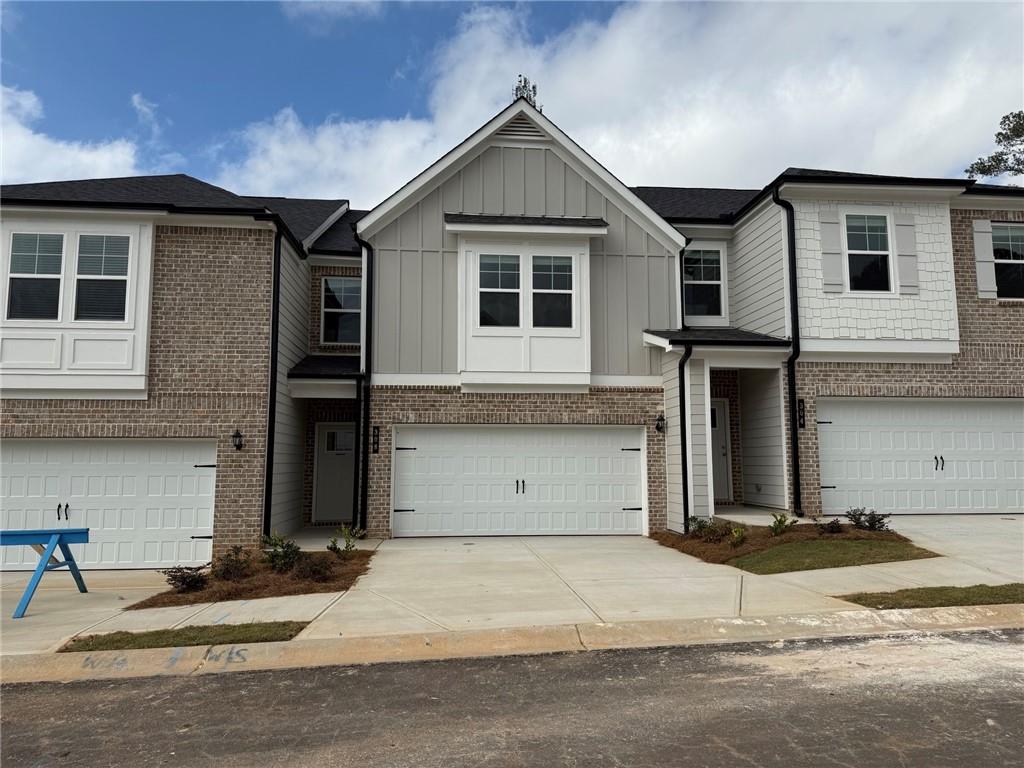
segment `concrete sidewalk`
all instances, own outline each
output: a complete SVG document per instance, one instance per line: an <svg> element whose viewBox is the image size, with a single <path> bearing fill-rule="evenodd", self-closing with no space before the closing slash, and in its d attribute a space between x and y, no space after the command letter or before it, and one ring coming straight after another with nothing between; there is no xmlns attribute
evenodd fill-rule
<svg viewBox="0 0 1024 768"><path fill-rule="evenodd" d="M1000 605L953 608L877 611L863 609L836 613L658 621L615 624L586 623L571 625L321 640L297 640L249 645L203 646L141 650L54 654L26 654L0 657L0 678L5 684L50 681L104 680L164 676L188 676L278 669L573 652L626 648L642 648L763 641L801 640L1024 628L1024 605Z"/></svg>

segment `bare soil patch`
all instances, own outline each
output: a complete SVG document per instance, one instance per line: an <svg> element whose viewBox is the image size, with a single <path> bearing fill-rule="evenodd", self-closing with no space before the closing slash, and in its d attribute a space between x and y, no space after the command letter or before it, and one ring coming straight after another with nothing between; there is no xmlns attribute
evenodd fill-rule
<svg viewBox="0 0 1024 768"><path fill-rule="evenodd" d="M365 573L374 554L373 550L356 550L341 558L329 552L308 552L308 557L322 560L330 569L330 577L322 581L299 577L294 572L278 573L273 571L262 561L254 562L251 575L245 578L230 581L211 578L206 587L200 590L182 593L171 590L159 593L132 605L127 609L136 609L190 605L201 603L342 591L349 589L361 575Z"/></svg>

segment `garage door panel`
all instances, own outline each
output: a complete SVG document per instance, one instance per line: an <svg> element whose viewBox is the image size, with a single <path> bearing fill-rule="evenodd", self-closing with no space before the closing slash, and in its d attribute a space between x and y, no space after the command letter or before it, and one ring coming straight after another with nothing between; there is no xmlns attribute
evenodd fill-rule
<svg viewBox="0 0 1024 768"><path fill-rule="evenodd" d="M893 513L954 513L1020 511L1022 498L1021 481L1024 469L1024 404L1008 401L850 400L821 400L818 404L818 426L823 509L828 514L840 514L850 507L866 506Z"/></svg>
<svg viewBox="0 0 1024 768"><path fill-rule="evenodd" d="M210 441L90 440L6 440L2 446L3 486L3 528L89 527L91 543L71 548L83 568L137 568L206 563L210 559L212 541L191 537L212 535L215 469L193 465L215 463L216 445ZM6 548L1 551L4 569L34 568L38 558L30 548ZM68 504L67 520L56 520L56 504Z"/></svg>
<svg viewBox="0 0 1024 768"><path fill-rule="evenodd" d="M395 536L460 535L509 535L599 533L641 533L643 517L638 513L622 513L621 506L640 506L640 453L625 453L622 448L635 449L644 438L641 428L479 427L456 427L405 427L397 429L395 447L414 450L396 450L395 465L393 529ZM516 482L526 480L525 491Z"/></svg>

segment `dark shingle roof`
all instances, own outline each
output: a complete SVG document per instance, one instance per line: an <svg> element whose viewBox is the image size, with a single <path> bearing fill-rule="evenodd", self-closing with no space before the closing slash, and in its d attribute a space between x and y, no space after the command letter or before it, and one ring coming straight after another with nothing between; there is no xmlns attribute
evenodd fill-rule
<svg viewBox="0 0 1024 768"><path fill-rule="evenodd" d="M1024 196L1024 187L1003 185L976 183L966 190L965 194L984 195L1007 196Z"/></svg>
<svg viewBox="0 0 1024 768"><path fill-rule="evenodd" d="M308 355L296 364L288 373L288 379L319 379L360 378L360 355Z"/></svg>
<svg viewBox="0 0 1024 768"><path fill-rule="evenodd" d="M858 173L821 169L812 169L789 167L775 181L792 181L796 182L805 181L822 181L830 183L876 183L884 185L907 185L965 187L971 184L971 180L927 177L915 177Z"/></svg>
<svg viewBox="0 0 1024 768"><path fill-rule="evenodd" d="M121 207L133 205L141 207L199 209L262 209L262 205L234 194L229 191L184 174L113 178L3 185L0 189L0 194L7 205L21 201L38 204L105 205Z"/></svg>
<svg viewBox="0 0 1024 768"><path fill-rule="evenodd" d="M639 186L630 189L657 213L669 222L702 221L728 221L730 217L759 195L760 190L713 188L696 188Z"/></svg>
<svg viewBox="0 0 1024 768"><path fill-rule="evenodd" d="M303 241L312 234L347 201L342 199L310 199L275 197L262 197L246 196L245 199L278 214L296 237Z"/></svg>
<svg viewBox="0 0 1024 768"><path fill-rule="evenodd" d="M608 227L608 222L598 217L533 216L514 215L468 214L448 213L443 216L446 223L502 225L600 227Z"/></svg>
<svg viewBox="0 0 1024 768"><path fill-rule="evenodd" d="M755 332L736 328L689 328L672 330L648 330L644 332L669 341L674 346L692 345L703 346L760 346L785 348L790 346L789 340Z"/></svg>
<svg viewBox="0 0 1024 768"><path fill-rule="evenodd" d="M370 211L349 209L320 236L311 246L310 252L337 255L361 255L361 250L356 240L353 225L366 215Z"/></svg>

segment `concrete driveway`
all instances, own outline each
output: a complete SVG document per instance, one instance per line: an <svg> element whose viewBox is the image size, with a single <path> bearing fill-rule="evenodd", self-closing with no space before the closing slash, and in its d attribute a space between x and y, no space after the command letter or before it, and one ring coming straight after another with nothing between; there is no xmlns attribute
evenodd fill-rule
<svg viewBox="0 0 1024 768"><path fill-rule="evenodd" d="M641 537L554 537L399 539L382 542L367 575L300 634L299 638L328 638L583 623L846 611L854 606L796 585L781 584L722 565L711 565Z"/></svg>

